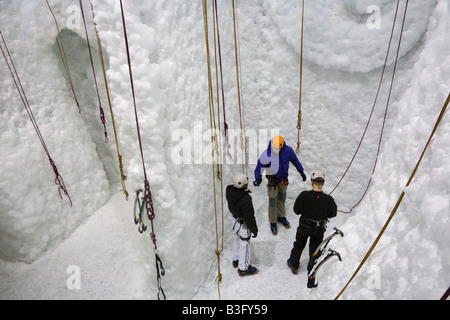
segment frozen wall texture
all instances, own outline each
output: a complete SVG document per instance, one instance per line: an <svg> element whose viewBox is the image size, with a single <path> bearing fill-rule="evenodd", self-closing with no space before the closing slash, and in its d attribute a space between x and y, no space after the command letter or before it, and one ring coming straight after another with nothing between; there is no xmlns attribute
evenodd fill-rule
<svg viewBox="0 0 450 320"><path fill-rule="evenodd" d="M51 167L21 101L2 56L0 60L0 235L0 298L80 296L56 286L43 286L44 281L54 284L64 278L69 247L81 248L93 238L91 250L77 250L69 254L97 265L84 271L93 286L77 293L83 298L144 298L155 298L156 290L153 244L148 234L138 236L132 218L135 189L142 188L144 180L133 106L119 0L92 1L97 26L103 46L111 97L130 198L129 203L119 199L120 181L115 143L89 1L83 1L96 74L110 142L105 143L84 27L77 1L49 1L58 21L80 109L76 105L56 44L57 30L46 2L36 0L16 1L0 0L0 28L8 44L36 121L73 201L72 207L66 197L60 198ZM205 33L201 1L124 1L144 157L157 217L155 222L158 250L167 268L163 283L168 298L216 298L217 259L212 176ZM289 276L285 263L294 238L297 217L292 214L293 200L310 184L301 182L295 169L291 169L287 208L293 228L277 238L268 233L266 188L251 188L261 234L254 241L254 261L263 272L252 280L239 282L230 262L230 225L228 208L224 207L225 237L223 299L254 298L271 299L275 291L281 298L330 299L343 287L383 226L423 149L450 89L450 13L448 0L410 0L394 84L375 173L367 197L351 214L342 214L332 222L347 234L336 247L345 259L323 274L320 289L308 292L303 277L292 280L293 290L279 279ZM365 128L376 95L394 19L397 0L326 0L306 2L304 44L302 149L299 156L307 175L318 169L327 172L326 193L339 181L354 153ZM450 127L447 113L399 210L369 263L343 298L392 299L439 298L449 285L449 258L450 168L448 164ZM249 147L252 152L246 169L251 181L257 158L276 131L295 149L299 85L301 0L237 1L242 95L246 131L259 134ZM406 1L400 1L393 41L377 105L363 144L348 174L333 195L340 209L348 211L360 198L372 174ZM229 129L239 130L232 6L228 1L218 1L226 110ZM233 141L233 161L224 156L224 187L240 169L238 135ZM41 276L53 263L61 266L64 274ZM125 267L140 275L142 281L129 281ZM210 41L213 36L211 7L209 7ZM109 237L131 246L123 248ZM220 197L220 185L216 179L216 192ZM27 282L40 289L30 291ZM101 218L103 228L94 228ZM374 273L380 276L372 287Z"/></svg>

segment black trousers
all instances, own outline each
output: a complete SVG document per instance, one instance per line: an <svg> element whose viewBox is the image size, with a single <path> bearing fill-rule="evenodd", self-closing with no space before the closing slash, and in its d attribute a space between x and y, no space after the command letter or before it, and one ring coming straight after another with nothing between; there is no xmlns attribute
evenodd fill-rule
<svg viewBox="0 0 450 320"><path fill-rule="evenodd" d="M307 243L308 238L310 239L309 246L309 255L310 260L314 252L323 240L324 234L326 229L323 224L317 226L317 224L312 222L306 221L300 219L300 223L298 229L297 227L296 239L293 245L293 249L291 250L290 259L291 264L294 268L298 268L301 255Z"/></svg>

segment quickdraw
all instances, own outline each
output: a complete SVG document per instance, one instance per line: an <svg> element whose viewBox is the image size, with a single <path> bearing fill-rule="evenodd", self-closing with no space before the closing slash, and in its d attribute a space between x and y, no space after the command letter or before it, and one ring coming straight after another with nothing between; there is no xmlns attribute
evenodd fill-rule
<svg viewBox="0 0 450 320"><path fill-rule="evenodd" d="M144 223L143 219L143 215L145 207L145 198L144 196L140 197L140 194L144 192L142 191L144 190L140 189L136 191L136 196L134 206L134 221L137 226L138 224L138 229L139 233L143 233L147 230L147 226Z"/></svg>
<svg viewBox="0 0 450 320"><path fill-rule="evenodd" d="M138 195L143 191L138 189L137 194L140 218L139 219L140 224L139 231L143 234L145 225L143 224L142 217L143 208L145 207L149 221L150 219L150 236L154 245L155 256L156 260L157 271L158 295L158 299L160 299L160 292L164 297L164 301L166 297L161 285L161 276L165 276L165 271L162 267L162 262L157 252L157 241L154 229L155 211L154 212L153 202L144 159L143 147L139 124L137 109L136 96L134 86L133 75L132 71L130 50L129 45L123 4L122 0L120 0L120 5L124 35L125 44L128 64L130 79L136 123L140 151L144 176L144 185L145 187L144 196L141 203ZM158 266L160 264L162 271Z"/></svg>

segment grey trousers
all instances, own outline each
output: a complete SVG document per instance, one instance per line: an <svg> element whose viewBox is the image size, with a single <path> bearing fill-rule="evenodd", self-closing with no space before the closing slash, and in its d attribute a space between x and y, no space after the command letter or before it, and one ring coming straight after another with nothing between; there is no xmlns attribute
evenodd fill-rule
<svg viewBox="0 0 450 320"><path fill-rule="evenodd" d="M285 217L286 214L285 205L287 193L287 187L281 184L277 184L279 185L269 187L268 189L269 205L268 209L269 223L277 223L277 217Z"/></svg>

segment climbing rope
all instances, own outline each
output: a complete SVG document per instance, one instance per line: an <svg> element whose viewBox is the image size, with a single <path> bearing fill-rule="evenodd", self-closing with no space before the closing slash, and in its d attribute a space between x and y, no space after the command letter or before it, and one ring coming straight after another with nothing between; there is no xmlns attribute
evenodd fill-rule
<svg viewBox="0 0 450 320"><path fill-rule="evenodd" d="M46 0L49 9L53 17L56 27L58 33L58 37L56 43L57 43L59 52L66 72L70 87L71 87L72 93L76 103L80 113L82 111L81 110L79 102L76 95L71 75L63 43L58 23L54 13L48 1L49 0Z"/></svg>
<svg viewBox="0 0 450 320"><path fill-rule="evenodd" d="M447 299L450 295L450 287L449 287L440 299L440 300L444 301L442 300L447 300Z"/></svg>
<svg viewBox="0 0 450 320"><path fill-rule="evenodd" d="M208 80L209 102L213 105L210 105L210 125L214 132L221 133L220 106L220 99L218 98L216 99L217 103L217 126L215 121L216 117L215 111L213 106L214 102L213 86L212 85L211 66L209 63L208 68ZM214 147L212 151L212 159L215 159L215 154L219 157L216 164L217 170L217 177L219 181L222 181L222 150L220 146L222 146L222 137L219 133L217 140L217 135L211 136ZM217 72L218 68L217 41L216 26L215 15L213 13L213 29L214 39L213 37L214 45L214 52L216 83L216 96L219 97L219 73ZM210 61L209 43L207 43L207 60ZM214 2L212 2L212 6L214 7ZM206 23L207 21L207 15L206 17Z"/></svg>
<svg viewBox="0 0 450 320"><path fill-rule="evenodd" d="M94 25L99 53L101 63L102 67L104 81L110 112L114 135L116 143L117 156L118 158L122 189L121 191L125 194L126 202L130 198L127 190L125 181L128 179L124 172L123 159L122 154L121 156L118 137L115 121L114 113L113 111L108 82L106 74L106 70L102 46L100 37L98 32L97 25L95 21L95 17L94 8L91 1L90 3L92 12L92 16L94 21Z"/></svg>
<svg viewBox="0 0 450 320"><path fill-rule="evenodd" d="M302 3L302 12L301 33L301 43L300 64L300 86L299 107L297 125L298 132L298 136L297 147L295 152L298 154L300 151L300 144L301 146L300 138L300 134L302 126L302 98L303 76L303 59L304 37L304 21L305 13L305 1L303 0Z"/></svg>
<svg viewBox="0 0 450 320"><path fill-rule="evenodd" d="M395 206L386 222L381 231L368 251L364 257L362 261L352 276L340 293L336 296L335 300L339 299L348 286L355 277L369 257L375 248L397 211L405 195L405 191L403 190ZM405 187L405 189L409 187L414 177L429 146L435 133L437 130L443 118L450 101L450 93L440 113L430 136L416 165L410 176L410 177Z"/></svg>
<svg viewBox="0 0 450 320"><path fill-rule="evenodd" d="M83 8L82 0L79 0L80 8L82 16L85 31L89 54L93 73L94 81L96 89L98 99L100 114L100 118L104 128L105 142L109 144L109 142L106 125L106 121L104 111L102 107L99 91L94 64L92 52L89 39L87 28L84 11Z"/></svg>
<svg viewBox="0 0 450 320"><path fill-rule="evenodd" d="M224 90L223 71L221 51L221 44L220 39L219 24L217 4L217 0L211 0L214 1L213 6L213 10L215 10L215 16L217 36L218 53L220 70L221 84L222 101L223 105L224 130L225 140L227 148L227 154L230 159L232 159L232 154L231 156L230 149L231 147L229 142L228 125L226 118L225 95Z"/></svg>
<svg viewBox="0 0 450 320"><path fill-rule="evenodd" d="M246 160L245 155L245 139L244 141L245 132L243 122L243 112L241 102L241 95L240 80L239 65L238 44L237 37L238 39L237 30L237 26L236 11L235 0L232 1L233 9L233 17L234 35L235 49L236 71L237 86L238 98L239 111L240 125L240 138L242 158L242 173L245 173L245 169L246 165L245 164Z"/></svg>
<svg viewBox="0 0 450 320"><path fill-rule="evenodd" d="M208 77L208 88L209 96L208 100L210 115L212 150L212 173L214 196L214 207L216 234L216 248L215 253L218 260L218 275L215 279L218 285L218 293L220 299L220 285L222 281L222 276L220 266L220 257L224 247L224 218L223 187L223 182L221 174L222 170L222 150L220 136L219 137L219 144L217 144L217 128L214 113L214 100L212 80L211 63L208 26L208 8L206 0L202 0L203 10L205 33ZM217 163L217 177L220 181L221 195L221 213L222 223L221 236L219 235L217 202L216 185L216 171L215 173L216 161ZM215 26L217 22L216 18L213 13L214 40L215 48L216 50L216 41ZM217 112L219 132L220 132L220 112L219 101L217 107ZM217 11L217 1L212 0L212 9ZM216 56L216 76L217 74L217 54ZM217 100L219 100L218 90L217 92ZM215 80L218 82L217 75Z"/></svg>
<svg viewBox="0 0 450 320"><path fill-rule="evenodd" d="M134 85L130 52L127 32L125 16L122 0L120 0L120 4L124 34L124 38L126 49L129 72L133 101L136 124L141 157L143 169L144 177L144 195L145 207L147 212L147 216L151 223L151 232L150 234L154 247L157 270L158 295L158 299L160 299L160 293L162 293L165 301L166 297L161 285L161 276L165 276L165 271L162 265L161 260L157 252L157 241L154 226L155 214L150 186L146 170L143 149L142 140L140 130L139 122ZM161 271L159 267L159 266L161 266Z"/></svg>
<svg viewBox="0 0 450 320"><path fill-rule="evenodd" d="M401 44L403 35L409 0L407 0L406 3L397 50L389 91L387 100L378 145L377 152L371 176L365 189L362 196L356 204L351 207L349 211L338 210L339 212L348 214L362 202L366 195L371 184L372 180L377 164L378 157L380 153L383 135L388 112L396 72L398 63ZM386 56L380 81L378 87L374 103L367 123L361 139L357 148L348 166L340 180L330 193L330 196L340 184L346 175L354 161L356 156L358 153L367 132L375 107L377 103L387 64L389 56L398 14L400 0L398 0L397 3L394 20Z"/></svg>
<svg viewBox="0 0 450 320"><path fill-rule="evenodd" d="M0 43L0 49L13 79L15 85L19 93L21 99L23 103L34 128L43 147L55 175L55 183L58 187L58 191L61 199L62 199L62 191L68 198L72 207L72 201L70 196L65 185L62 177L59 173L57 167L50 154L32 111L18 73L11 55L2 32L0 31L0 35L3 43L3 47Z"/></svg>

